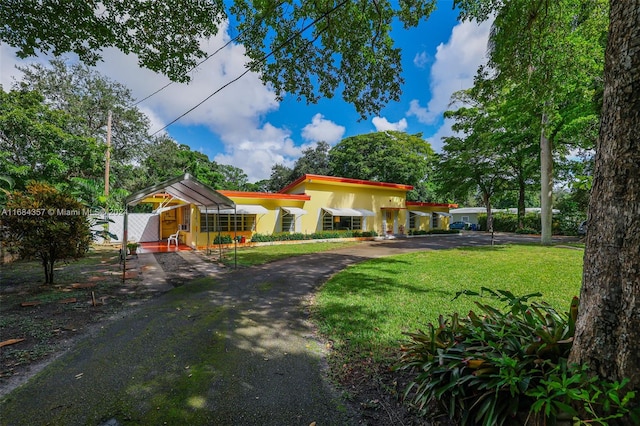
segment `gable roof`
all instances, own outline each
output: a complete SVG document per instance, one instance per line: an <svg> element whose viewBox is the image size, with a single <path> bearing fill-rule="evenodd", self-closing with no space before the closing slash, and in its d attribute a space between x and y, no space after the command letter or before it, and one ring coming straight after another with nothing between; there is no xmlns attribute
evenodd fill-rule
<svg viewBox="0 0 640 426"><path fill-rule="evenodd" d="M177 199L201 206L234 209L235 203L226 196L199 181L187 173L187 174L170 179L136 192L125 198L125 205L137 205L146 198L159 192L164 192Z"/></svg>
<svg viewBox="0 0 640 426"><path fill-rule="evenodd" d="M279 191L279 193L287 193L304 182L320 182L346 184L368 186L372 187L393 189L405 191L409 191L413 189L413 186L409 185L400 184L365 180L349 178L310 174L305 174Z"/></svg>

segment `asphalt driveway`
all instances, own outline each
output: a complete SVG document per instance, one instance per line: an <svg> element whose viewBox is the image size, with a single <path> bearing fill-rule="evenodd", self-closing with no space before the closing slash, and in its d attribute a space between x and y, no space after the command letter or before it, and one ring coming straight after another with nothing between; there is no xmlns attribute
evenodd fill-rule
<svg viewBox="0 0 640 426"><path fill-rule="evenodd" d="M358 416L327 381L325 371L325 346L315 338L313 326L308 320L309 302L316 289L332 275L350 265L367 259L420 250L431 250L491 244L490 236L479 233L469 233L458 236L427 237L365 243L353 248L291 258L259 266L227 272L214 277L196 279L149 302L140 308L109 323L48 366L43 371L0 401L0 421L2 425L127 425L131 424L176 425L311 425L335 425L358 424ZM496 235L496 243L539 241L536 237Z"/></svg>

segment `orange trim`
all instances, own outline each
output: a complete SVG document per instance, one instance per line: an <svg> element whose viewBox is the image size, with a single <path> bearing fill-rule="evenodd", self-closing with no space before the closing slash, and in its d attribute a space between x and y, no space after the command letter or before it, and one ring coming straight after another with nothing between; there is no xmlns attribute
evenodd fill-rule
<svg viewBox="0 0 640 426"><path fill-rule="evenodd" d="M438 207L457 208L459 204L438 203L425 202L421 202L407 201L405 206L428 207Z"/></svg>
<svg viewBox="0 0 640 426"><path fill-rule="evenodd" d="M307 180L314 181L340 183L346 183L360 185L380 187L409 191L413 189L413 186L401 184L382 182L364 180L340 177L329 176L310 174L306 174L279 191L281 193L285 193Z"/></svg>
<svg viewBox="0 0 640 426"><path fill-rule="evenodd" d="M245 198L268 199L298 200L307 201L311 199L310 195L302 194L287 194L277 193L255 192L236 191L230 190L218 190L219 193L230 198L236 197L237 198Z"/></svg>

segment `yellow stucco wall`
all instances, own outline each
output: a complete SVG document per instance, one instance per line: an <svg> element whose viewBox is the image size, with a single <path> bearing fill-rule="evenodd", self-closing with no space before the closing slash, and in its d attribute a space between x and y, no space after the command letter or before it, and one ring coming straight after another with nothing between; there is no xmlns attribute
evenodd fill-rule
<svg viewBox="0 0 640 426"><path fill-rule="evenodd" d="M406 194L405 190L358 185L335 184L328 182L315 182L302 182L295 190L309 195L311 199L305 202L306 215L302 216L302 232L309 233L322 230L322 208L341 208L364 209L372 211L376 216L366 218L363 228L364 231L375 231L379 234L383 235L383 209L388 209L392 214L392 220L397 221L398 227L404 224L406 211L403 210Z"/></svg>

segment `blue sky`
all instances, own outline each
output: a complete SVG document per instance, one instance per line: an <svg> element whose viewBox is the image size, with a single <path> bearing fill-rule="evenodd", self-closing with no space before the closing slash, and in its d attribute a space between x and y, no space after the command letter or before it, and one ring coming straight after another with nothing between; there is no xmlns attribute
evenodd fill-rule
<svg viewBox="0 0 640 426"><path fill-rule="evenodd" d="M441 118L453 92L470 87L477 68L485 59L489 23L457 22L457 12L451 9L451 2L439 1L437 10L418 28L407 31L401 28L393 33L397 45L402 48L405 83L400 101L390 104L382 110L379 116L361 120L353 107L342 100L339 92L333 99L323 99L317 104L308 105L289 96L280 102L276 101L273 92L262 84L257 75L250 73L165 130L176 140L208 155L212 160L242 168L252 181L268 178L272 166L277 162L291 167L303 150L322 140L334 145L346 137L382 130L401 130L412 134L421 132L437 151L442 146L441 137L451 135L450 124ZM174 84L140 105L141 110L149 116L153 133L194 106L230 80L242 74L247 60L242 45L230 45L193 72L191 84ZM142 98L168 83L166 77L139 68L135 57L113 50L105 50L103 62L96 67L104 75L129 87L136 98ZM11 49L4 45L0 47L0 82L7 91L13 78L21 78L14 65L26 62L17 60ZM236 32L225 28L216 39L204 43L205 50L212 52L227 42ZM46 56L25 61L47 62Z"/></svg>

